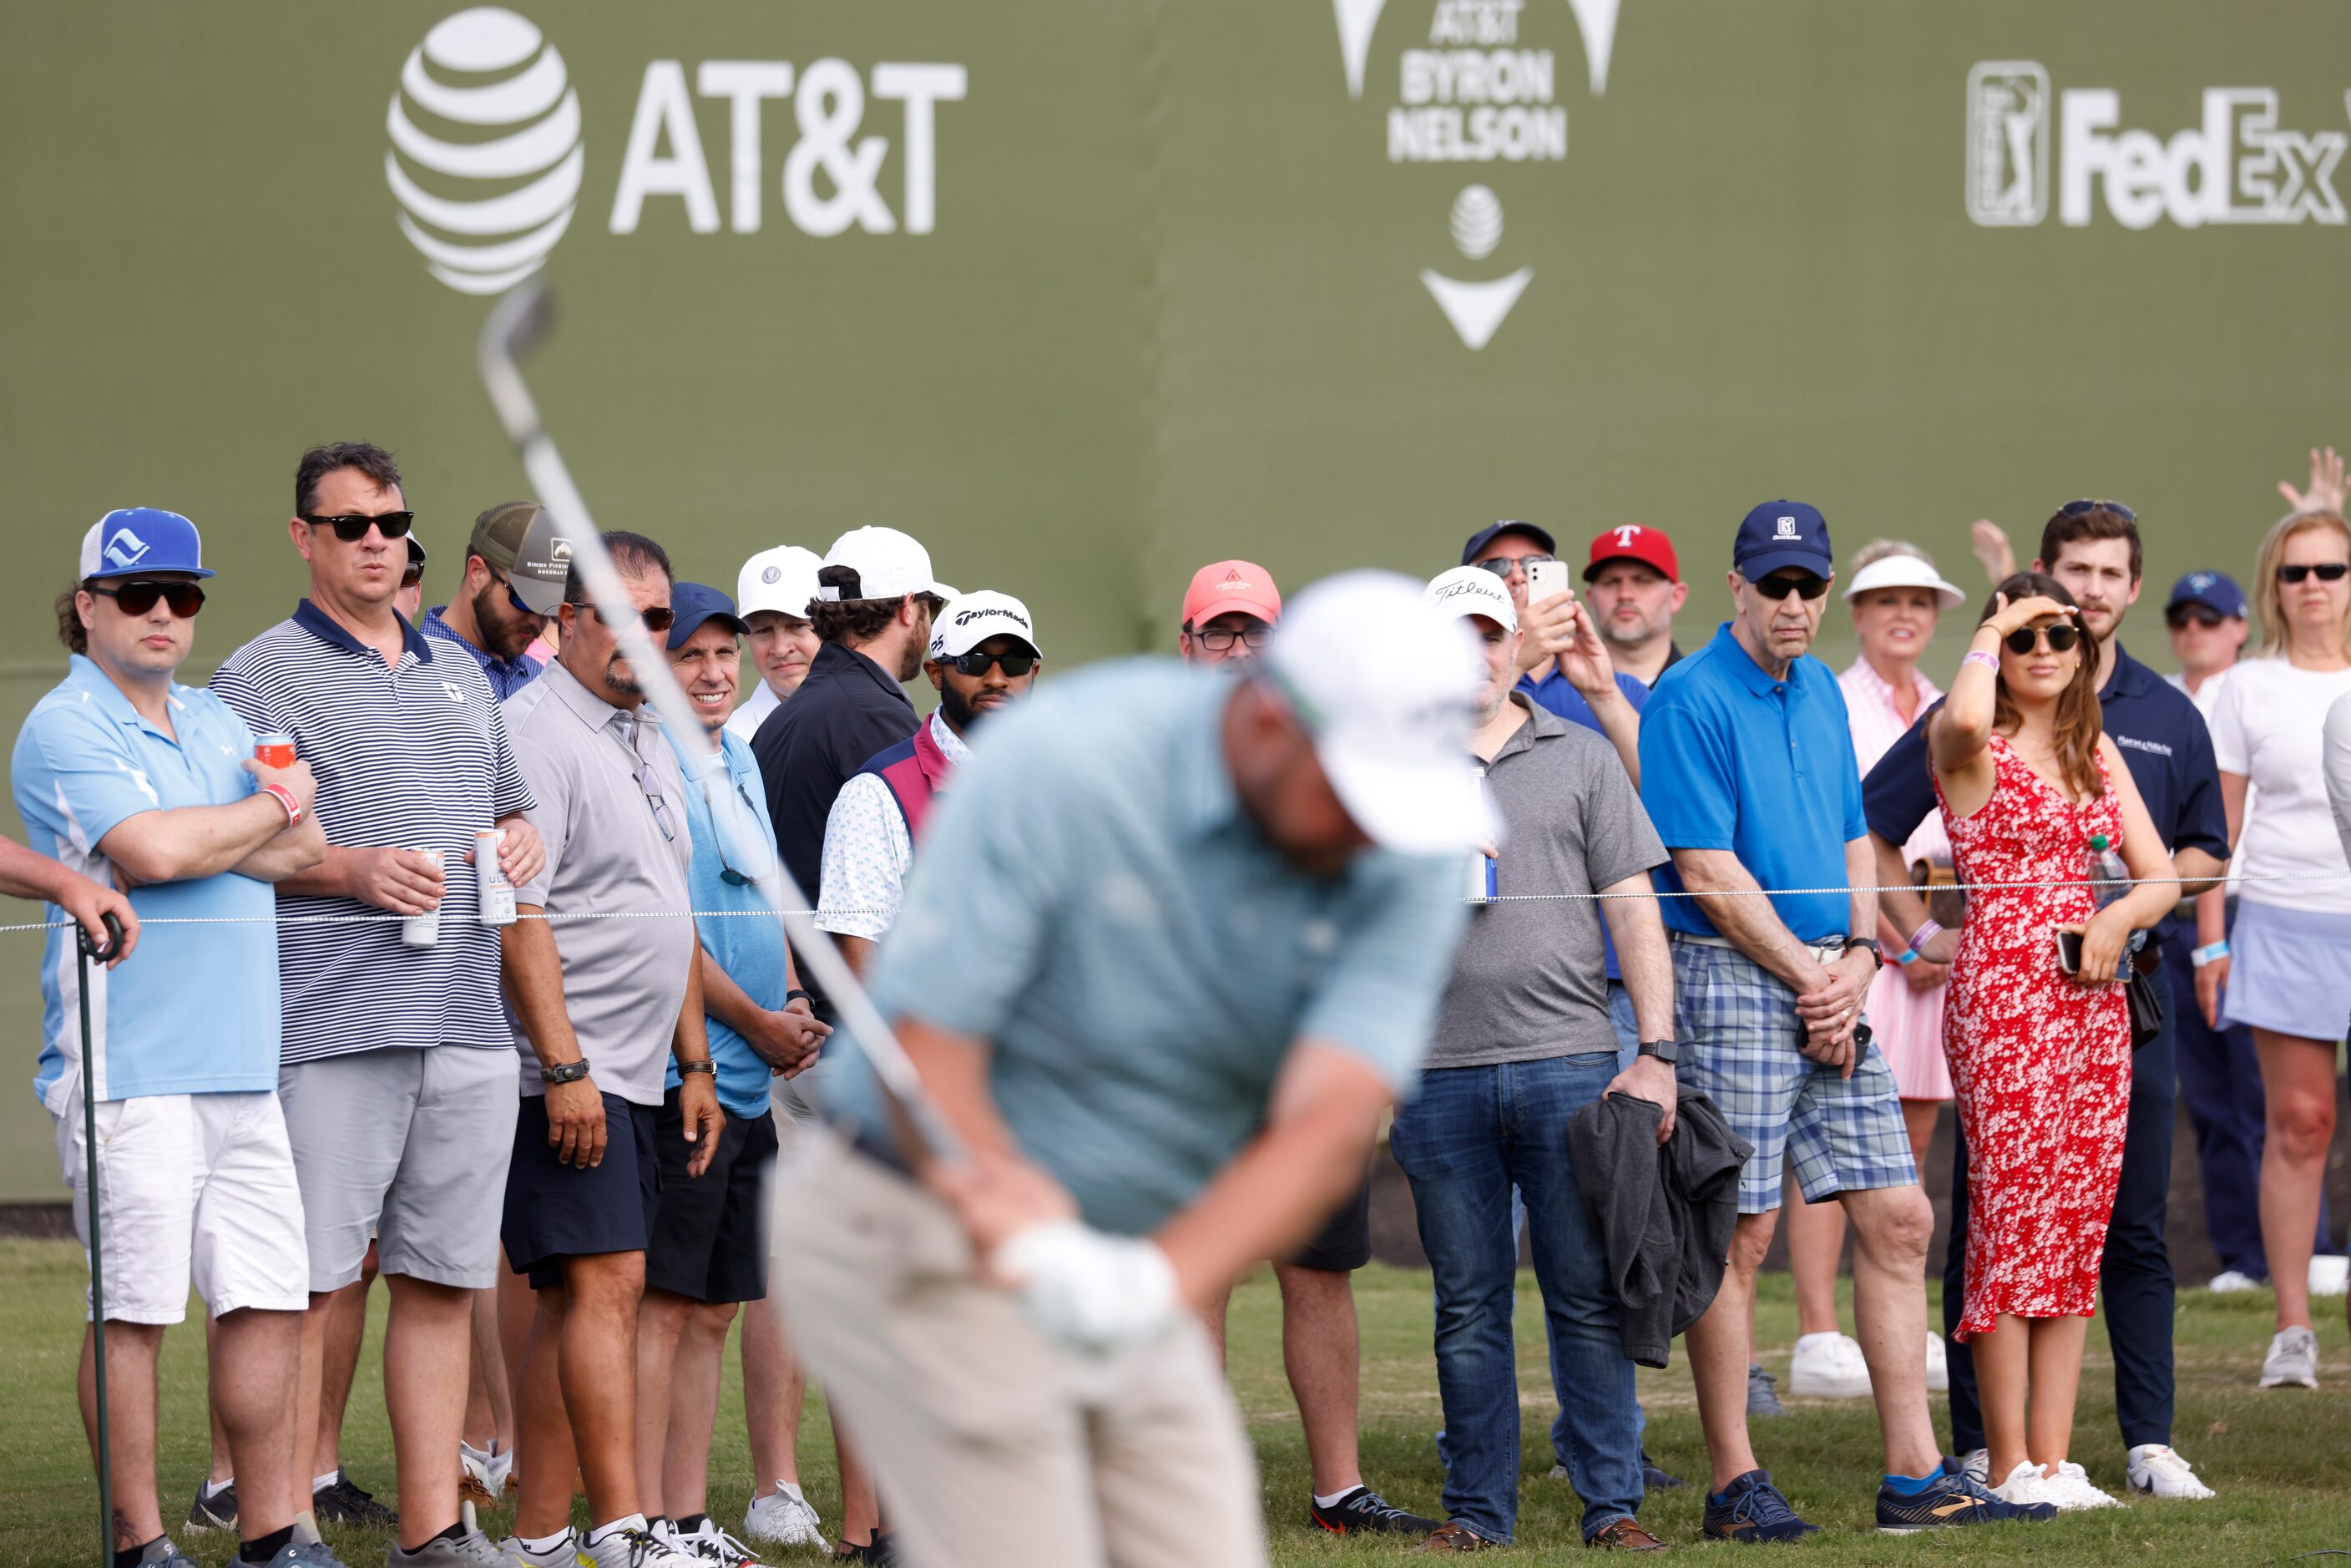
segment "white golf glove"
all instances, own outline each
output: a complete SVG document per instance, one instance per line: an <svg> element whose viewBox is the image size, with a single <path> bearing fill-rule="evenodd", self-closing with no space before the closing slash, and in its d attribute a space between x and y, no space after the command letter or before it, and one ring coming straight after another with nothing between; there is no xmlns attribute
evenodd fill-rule
<svg viewBox="0 0 2351 1568"><path fill-rule="evenodd" d="M992 1262L995 1272L1015 1287L1032 1325L1050 1342L1072 1349L1100 1354L1146 1342L1166 1329L1179 1310L1175 1275L1166 1256L1149 1239L1107 1235L1070 1218L1039 1224L1016 1233L998 1247Z"/></svg>

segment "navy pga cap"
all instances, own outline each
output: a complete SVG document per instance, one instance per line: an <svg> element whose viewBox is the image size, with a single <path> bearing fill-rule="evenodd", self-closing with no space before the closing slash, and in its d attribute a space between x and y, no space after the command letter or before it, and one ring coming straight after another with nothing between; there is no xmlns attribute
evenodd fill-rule
<svg viewBox="0 0 2351 1568"><path fill-rule="evenodd" d="M80 549L78 575L83 580L147 572L172 572L206 578L215 574L201 565L201 540L195 526L183 515L150 507L112 509L87 529Z"/></svg>
<svg viewBox="0 0 2351 1568"><path fill-rule="evenodd" d="M1520 520L1504 518L1471 535L1463 548L1459 565L1473 565L1479 555L1494 538L1508 533L1519 533L1539 544L1543 551L1555 556L1557 548L1553 536L1543 528Z"/></svg>
<svg viewBox="0 0 2351 1568"><path fill-rule="evenodd" d="M2247 601L2241 588L2229 575L2218 571L2199 570L2184 575L2174 586L2167 604L2167 610L2186 604L2198 604L2212 610L2225 618L2244 619L2247 615Z"/></svg>
<svg viewBox="0 0 2351 1568"><path fill-rule="evenodd" d="M1749 512L1739 528L1734 547L1733 569L1751 583L1773 571L1794 569L1827 578L1834 574L1834 559L1827 525L1819 511L1810 505L1782 499L1760 505Z"/></svg>
<svg viewBox="0 0 2351 1568"><path fill-rule="evenodd" d="M747 632L747 625L735 613L734 601L721 591L706 585L681 580L674 585L672 594L673 621L665 644L672 651L681 648L704 622L716 617L726 622L738 637Z"/></svg>

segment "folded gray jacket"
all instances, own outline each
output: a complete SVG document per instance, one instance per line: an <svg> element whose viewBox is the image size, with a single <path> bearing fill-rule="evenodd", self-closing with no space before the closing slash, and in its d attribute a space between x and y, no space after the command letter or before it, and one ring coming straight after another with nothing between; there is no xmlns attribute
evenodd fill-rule
<svg viewBox="0 0 2351 1568"><path fill-rule="evenodd" d="M1569 1152L1575 1179L1600 1229L1605 1254L1610 1295L1618 1302L1620 1343L1626 1355L1644 1366L1666 1368L1672 1340L1703 1314L1719 1289L1736 1222L1740 1173L1752 1148L1733 1134L1719 1110L1706 1094L1685 1087L1678 1093L1676 1129L1666 1145L1656 1144L1660 1107L1627 1095L1608 1096L1575 1113L1568 1122Z"/></svg>

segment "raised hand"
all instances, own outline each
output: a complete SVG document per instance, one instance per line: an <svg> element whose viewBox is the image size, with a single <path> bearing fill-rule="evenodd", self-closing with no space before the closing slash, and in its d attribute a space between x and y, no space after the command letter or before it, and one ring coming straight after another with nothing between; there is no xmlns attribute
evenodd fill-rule
<svg viewBox="0 0 2351 1568"><path fill-rule="evenodd" d="M2005 532L1997 524L1987 519L1978 519L1970 525L1970 549L1977 559L1981 563L1993 584L1997 585L2014 573L2016 567L2012 548Z"/></svg>
<svg viewBox="0 0 2351 1568"><path fill-rule="evenodd" d="M2280 480L2277 489L2295 512L2331 512L2340 516L2346 497L2345 460L2332 445L2324 449L2313 448L2310 452L2310 473L2307 489L2297 493L2289 481Z"/></svg>

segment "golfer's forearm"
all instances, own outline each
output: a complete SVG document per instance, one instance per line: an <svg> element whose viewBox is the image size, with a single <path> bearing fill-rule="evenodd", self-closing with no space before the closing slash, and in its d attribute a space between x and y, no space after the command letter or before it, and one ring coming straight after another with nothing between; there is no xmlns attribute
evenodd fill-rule
<svg viewBox="0 0 2351 1568"><path fill-rule="evenodd" d="M524 1034L542 1068L551 1068L579 1060L582 1056L564 1005L560 958L550 929L539 906L517 905L517 921L501 930L501 974L505 990Z"/></svg>
<svg viewBox="0 0 2351 1568"><path fill-rule="evenodd" d="M1184 1299L1197 1310L1218 1301L1243 1273L1265 1259L1286 1257L1307 1239L1364 1177L1377 1124L1354 1110L1311 1111L1263 1132L1240 1153L1192 1204L1172 1219L1154 1238L1171 1261Z"/></svg>
<svg viewBox="0 0 2351 1568"><path fill-rule="evenodd" d="M900 1043L914 1065L925 1092L947 1125L974 1153L1019 1155L1017 1144L994 1103L987 1078L990 1051L985 1042L965 1035L935 1028L916 1019L903 1017L894 1021Z"/></svg>

